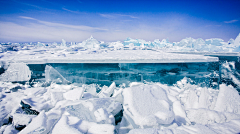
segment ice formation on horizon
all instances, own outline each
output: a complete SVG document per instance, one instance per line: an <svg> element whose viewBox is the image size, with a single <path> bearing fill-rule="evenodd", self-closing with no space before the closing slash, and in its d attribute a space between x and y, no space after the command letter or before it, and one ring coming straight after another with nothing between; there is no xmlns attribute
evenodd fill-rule
<svg viewBox="0 0 240 134"><path fill-rule="evenodd" d="M152 42L150 41L146 41L142 39L136 39L128 38L122 42L121 41L104 43L97 40L92 36L86 40L80 43L74 43L76 42L67 43L63 38L61 44L51 43L43 43L39 42L36 44L32 43L1 43L0 48L0 52L12 51L16 51L24 49L28 46L28 48L33 47L35 46L40 47L54 48L60 46L65 47L70 51L74 50L75 51L82 50L82 48L91 50L92 49L96 50L103 49L113 49L117 50L122 49L147 49L145 48L151 49L155 49L162 50L170 52L239 52L240 50L240 32L239 34L234 41L234 39L230 39L228 42L224 42L224 40L217 38L208 39L204 40L202 38L194 39L190 37L188 38L182 39L181 41L177 42L169 42L168 39L161 39L163 40L156 39Z"/></svg>
<svg viewBox="0 0 240 134"><path fill-rule="evenodd" d="M100 42L93 38L93 36L92 36L85 41L83 41L81 45L86 48L89 49L94 49L92 48L97 49L100 47Z"/></svg>

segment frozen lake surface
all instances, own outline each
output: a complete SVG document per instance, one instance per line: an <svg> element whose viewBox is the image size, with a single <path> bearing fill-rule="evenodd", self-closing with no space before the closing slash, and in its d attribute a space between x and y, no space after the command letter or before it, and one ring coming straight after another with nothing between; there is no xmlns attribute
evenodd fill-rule
<svg viewBox="0 0 240 134"><path fill-rule="evenodd" d="M219 39L204 40L188 38L178 43L170 43L166 41L159 42L159 40L149 43L142 40L134 40L130 38L123 42L116 42L108 44L104 44L97 41L92 37L80 44L67 44L64 40L60 46L54 43L47 45L42 43L24 45L4 44L1 45L0 62L0 133L17 133L24 134L28 133L59 134L63 133L80 134L86 133L93 134L127 134L147 134L170 133L207 133L211 134L222 133L240 133L240 68L238 46L239 36L229 44ZM150 47L155 45L159 47ZM204 50L212 50L207 52Z"/></svg>

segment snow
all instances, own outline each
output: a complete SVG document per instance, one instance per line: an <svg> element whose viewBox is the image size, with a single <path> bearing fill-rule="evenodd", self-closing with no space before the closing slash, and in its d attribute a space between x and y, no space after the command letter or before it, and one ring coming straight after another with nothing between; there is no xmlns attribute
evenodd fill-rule
<svg viewBox="0 0 240 134"><path fill-rule="evenodd" d="M124 111L124 112L130 121L132 123L133 127L139 127L144 128L145 126L148 127L152 126L152 127L156 126L160 124L169 124L173 121L174 117L174 112L173 114L172 108L168 99L166 93L162 88L157 85L152 85L148 86L144 86L132 87L128 89L123 90L123 99L124 97L123 108L127 111Z"/></svg>
<svg viewBox="0 0 240 134"><path fill-rule="evenodd" d="M238 113L239 101L239 96L235 88L222 84L219 91L206 87L202 87L189 83L188 79L185 78L177 82L175 86L169 86L158 83L131 83L129 87L117 87L114 82L108 87L105 85L99 93L96 92L96 86L92 85L82 85L79 87L72 84L68 85L52 83L49 87L26 86L19 84L15 85L7 82L2 82L0 86L3 87L1 93L2 95L1 102L2 126L0 130L3 134L11 132L16 133L75 133L79 134L84 133L104 133L108 134L117 133L128 133L132 134L137 133L173 133L240 133L240 114ZM20 105L21 101L30 106L30 109L38 111L39 115L26 114L22 109ZM4 93L10 88L17 85L22 88L17 91ZM88 98L81 97L89 92L93 93L92 97ZM15 128L23 126L23 130L16 130ZM9 117L13 118L12 123L6 124L10 121ZM105 93L105 96L100 96L101 93ZM118 115L123 111L123 116ZM117 117L121 117L120 121ZM114 123L118 120L117 124Z"/></svg>
<svg viewBox="0 0 240 134"><path fill-rule="evenodd" d="M43 53L37 53L33 55L29 56L29 54L19 53L9 55L5 57L1 58L1 61L8 62L22 62L28 64L36 64L57 63L172 63L193 62L217 62L218 58L217 57L213 57L198 55L192 55L168 53L162 51L142 50L126 50L106 51L108 52L103 51L91 53L82 52L78 52L74 54L67 52L62 52L58 54L52 54L49 50ZM16 57L14 56L19 55Z"/></svg>
<svg viewBox="0 0 240 134"><path fill-rule="evenodd" d="M240 114L240 96L239 96L237 91L231 86L221 85L220 88L219 93L216 104L214 110L222 112L229 112L237 114Z"/></svg>

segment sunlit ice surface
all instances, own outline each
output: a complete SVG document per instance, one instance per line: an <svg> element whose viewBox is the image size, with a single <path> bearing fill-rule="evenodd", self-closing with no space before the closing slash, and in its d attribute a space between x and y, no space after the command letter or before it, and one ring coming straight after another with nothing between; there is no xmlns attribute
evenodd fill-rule
<svg viewBox="0 0 240 134"><path fill-rule="evenodd" d="M197 40L190 38L185 39L177 43L171 43L166 40L160 41L148 42L141 40L128 38L123 42L116 42L106 43L100 42L92 37L81 43L68 43L64 40L60 43L39 43L33 44L5 43L1 44L1 48L0 91L1 105L0 123L2 132L25 133L124 133L165 133L169 132L176 133L219 133L223 132L230 133L240 133L240 98L239 94L240 84L239 43L239 35L236 39L227 43L222 41L221 39Z"/></svg>

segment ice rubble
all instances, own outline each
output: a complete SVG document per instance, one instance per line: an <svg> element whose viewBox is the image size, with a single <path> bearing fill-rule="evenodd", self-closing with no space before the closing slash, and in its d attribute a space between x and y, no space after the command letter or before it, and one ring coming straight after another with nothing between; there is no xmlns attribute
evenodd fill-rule
<svg viewBox="0 0 240 134"><path fill-rule="evenodd" d="M79 87L72 84L58 84L53 82L47 87L42 87L39 84L34 86L24 85L15 83L5 82L0 82L1 92L1 100L0 104L1 108L1 125L0 132L5 133L11 132L16 133L50 133L57 134L66 132L79 134L84 133L104 133L108 134L117 133L122 134L127 133L132 134L136 133L140 134L177 133L240 133L240 116L239 112L240 106L240 97L236 89L231 86L221 85L219 90L193 85L188 78L184 78L176 83L174 86L169 86L158 83L131 83L128 87L121 86L117 87L114 82L109 86L100 87L100 91L96 86L83 85ZM17 91L9 90L17 86L20 87ZM26 112L32 110L37 113ZM90 96L85 94L92 94Z"/></svg>

